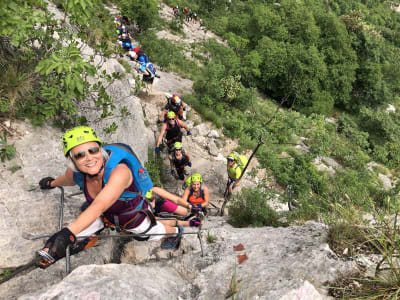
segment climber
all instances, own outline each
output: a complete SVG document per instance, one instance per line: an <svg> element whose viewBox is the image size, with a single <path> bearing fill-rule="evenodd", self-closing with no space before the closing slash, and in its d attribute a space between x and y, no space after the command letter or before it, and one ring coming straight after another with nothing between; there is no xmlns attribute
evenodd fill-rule
<svg viewBox="0 0 400 300"><path fill-rule="evenodd" d="M189 14L189 18L191 22L193 19L193 13L191 9L190 9Z"/></svg>
<svg viewBox="0 0 400 300"><path fill-rule="evenodd" d="M186 6L183 11L185 16L185 19L188 23L189 19L189 10Z"/></svg>
<svg viewBox="0 0 400 300"><path fill-rule="evenodd" d="M228 175L227 190L227 194L228 198L231 195L234 188L240 185L240 180L244 166L247 164L247 158L241 155L240 156L234 153L230 153L227 158L227 169Z"/></svg>
<svg viewBox="0 0 400 300"><path fill-rule="evenodd" d="M152 85L155 77L160 78L160 77L157 73L156 75L156 70L151 62L147 63L142 63L140 67L139 72L143 74L142 81L147 85Z"/></svg>
<svg viewBox="0 0 400 300"><path fill-rule="evenodd" d="M132 49L131 39L128 34L124 33L123 33L119 39L118 43L120 44L125 51L130 51L128 50Z"/></svg>
<svg viewBox="0 0 400 300"><path fill-rule="evenodd" d="M179 7L177 6L176 5L173 9L173 13L175 17L178 17L179 15Z"/></svg>
<svg viewBox="0 0 400 300"><path fill-rule="evenodd" d="M67 131L63 137L63 148L68 167L65 173L57 178L47 177L40 180L39 185L41 189L50 189L60 186L72 186L77 184L83 190L88 206L75 221L48 239L43 249L37 252L41 256L40 267L45 268L66 255L66 246L72 245L72 253L78 252L74 249L81 246L82 250L94 245L97 240L86 240L76 243L78 236L90 236L102 230L105 224L113 226L119 231L130 232L138 234L168 234L173 233L178 235L164 239L162 246L166 248L176 246L183 232L183 226L174 227L163 224L155 220L153 215L148 209L148 203L140 196L152 188L152 183L147 172L139 163L130 147L124 144L112 144L104 146L92 128L85 126L80 126ZM163 235L145 236L149 240L159 240Z"/></svg>
<svg viewBox="0 0 400 300"><path fill-rule="evenodd" d="M134 61L137 56L137 53L143 51L138 47L136 47L132 46L130 50L129 50L127 54L130 59L130 60Z"/></svg>
<svg viewBox="0 0 400 300"><path fill-rule="evenodd" d="M146 197L150 202L154 212L156 216L161 216L157 220L164 224L168 224L177 226L181 225L183 226L198 227L202 222L200 219L192 216L188 216L188 210L192 207L181 198L161 188L157 187L153 187L152 190L146 193ZM172 214L177 216L186 217L185 220L167 220L163 219L163 213L167 213Z"/></svg>
<svg viewBox="0 0 400 300"><path fill-rule="evenodd" d="M183 201L188 202L192 210L194 208L201 209L206 216L207 212L207 207L209 203L209 191L207 186L203 183L203 179L200 173L196 173L189 177L186 182L186 187L184 193L182 197Z"/></svg>
<svg viewBox="0 0 400 300"><path fill-rule="evenodd" d="M124 34L128 35L130 39L132 37L130 36L128 31L125 25L120 25L122 26L118 27L116 32L117 32L119 38Z"/></svg>
<svg viewBox="0 0 400 300"><path fill-rule="evenodd" d="M167 97L167 103L162 112L159 118L159 122L163 122L166 121L166 116L168 112L169 111L173 111L178 117L181 121L183 118L183 112L185 109L184 104L180 97L176 94L174 94L170 97Z"/></svg>
<svg viewBox="0 0 400 300"><path fill-rule="evenodd" d="M185 170L185 166L187 166L191 167L192 165L189 154L183 150L181 142L175 142L174 145L174 151L169 154L169 157L171 169L171 175L175 176L175 178L178 179L183 180L185 179L185 175L188 176L189 172ZM175 175L175 169L177 174Z"/></svg>
<svg viewBox="0 0 400 300"><path fill-rule="evenodd" d="M173 149L174 142L182 142L182 136L181 127L185 128L188 136L192 134L191 133L187 125L182 121L176 118L175 112L171 111L167 115L167 122L162 124L160 133L157 140L155 151L157 154L159 151L159 145L160 145L164 135L166 132L166 143L170 153Z"/></svg>
<svg viewBox="0 0 400 300"><path fill-rule="evenodd" d="M149 58L143 51L139 49L139 51L134 51L130 53L130 59L136 61L141 64L148 63L149 63Z"/></svg>
<svg viewBox="0 0 400 300"><path fill-rule="evenodd" d="M193 24L196 24L197 22L197 13L193 13L193 18L192 16L193 20Z"/></svg>

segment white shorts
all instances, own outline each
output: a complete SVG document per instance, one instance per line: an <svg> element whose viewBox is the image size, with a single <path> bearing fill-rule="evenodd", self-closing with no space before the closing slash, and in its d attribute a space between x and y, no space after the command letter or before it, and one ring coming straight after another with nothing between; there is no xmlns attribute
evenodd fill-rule
<svg viewBox="0 0 400 300"><path fill-rule="evenodd" d="M104 224L102 220L102 218L98 217L91 225L79 233L76 237L78 238L84 236L89 236L100 230L104 228ZM147 232L145 233L154 234L159 234L161 235L150 236L149 241L154 241L162 239L165 236L160 234L166 234L166 230L163 224L158 221L156 221L156 225L155 225ZM142 222L140 225L135 228L131 229L125 231L130 232L137 234L141 234L149 228L150 224L150 220L146 217Z"/></svg>

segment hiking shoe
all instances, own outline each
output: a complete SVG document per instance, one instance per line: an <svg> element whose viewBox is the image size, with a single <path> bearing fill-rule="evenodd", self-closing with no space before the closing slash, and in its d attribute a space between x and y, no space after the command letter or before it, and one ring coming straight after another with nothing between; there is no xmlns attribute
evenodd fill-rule
<svg viewBox="0 0 400 300"><path fill-rule="evenodd" d="M178 227L178 231L179 231L177 235L171 237L165 238L161 244L161 248L164 249L175 249L179 247L181 239L182 239L182 235L184 231L184 230L183 226L179 225Z"/></svg>
<svg viewBox="0 0 400 300"><path fill-rule="evenodd" d="M188 176L189 176L189 173L186 169L185 171L185 175Z"/></svg>
<svg viewBox="0 0 400 300"><path fill-rule="evenodd" d="M201 224L201 220L199 218L195 217L194 217L190 219L189 222L189 226L192 227L199 227Z"/></svg>

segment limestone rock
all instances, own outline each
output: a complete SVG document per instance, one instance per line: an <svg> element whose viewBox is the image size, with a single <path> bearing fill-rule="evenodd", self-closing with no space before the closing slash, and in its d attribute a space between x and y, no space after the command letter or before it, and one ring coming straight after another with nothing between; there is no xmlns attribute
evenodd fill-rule
<svg viewBox="0 0 400 300"><path fill-rule="evenodd" d="M304 284L299 287L291 291L279 299L280 300L294 300L292 299L301 300L310 300L308 299L322 300L333 299L332 297L328 297L319 293L312 284L305 280Z"/></svg>
<svg viewBox="0 0 400 300"><path fill-rule="evenodd" d="M205 148L207 144L207 139L203 136L194 135L193 134L192 139L197 145L202 147Z"/></svg>
<svg viewBox="0 0 400 300"><path fill-rule="evenodd" d="M383 186L385 190L388 190L392 189L392 184L391 179L387 176L383 174L379 173L378 176L383 185Z"/></svg>
<svg viewBox="0 0 400 300"><path fill-rule="evenodd" d="M386 109L386 112L396 112L396 108L391 104L390 103Z"/></svg>
<svg viewBox="0 0 400 300"><path fill-rule="evenodd" d="M206 136L210 131L209 127L204 123L198 125L193 128L193 134L199 136Z"/></svg>
<svg viewBox="0 0 400 300"><path fill-rule="evenodd" d="M210 130L209 134L208 132L208 137L213 138L218 138L220 137L217 131L215 130Z"/></svg>
<svg viewBox="0 0 400 300"><path fill-rule="evenodd" d="M117 300L122 299L165 299L170 297L176 299L180 296L188 297L182 291L186 283L181 280L179 274L171 268L161 268L158 266L135 266L123 264L109 264L100 266L94 265L83 266L77 269L62 281L56 285L49 288L44 292L35 294L26 295L18 299L24 300L45 299L113 299Z"/></svg>
<svg viewBox="0 0 400 300"><path fill-rule="evenodd" d="M218 149L214 141L214 140L211 139L208 144L207 146L209 154L213 156L218 156L219 152L218 153Z"/></svg>
<svg viewBox="0 0 400 300"><path fill-rule="evenodd" d="M127 243L124 247L123 254L121 257L121 263L138 264L142 264L154 260L158 261L165 260L181 256L185 253L191 253L195 249L199 249L199 241L195 235L185 235L181 242L179 249L167 250L161 248L161 241L147 242L134 241ZM185 232L193 232L194 230L190 228L185 228Z"/></svg>

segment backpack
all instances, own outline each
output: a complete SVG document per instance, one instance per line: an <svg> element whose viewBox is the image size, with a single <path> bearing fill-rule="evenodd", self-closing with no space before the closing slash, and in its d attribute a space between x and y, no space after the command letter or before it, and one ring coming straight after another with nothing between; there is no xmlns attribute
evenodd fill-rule
<svg viewBox="0 0 400 300"><path fill-rule="evenodd" d="M147 64L148 62L149 64L149 59L147 55L141 50L137 52L138 60ZM143 58L141 61L140 57L144 57Z"/></svg>
<svg viewBox="0 0 400 300"><path fill-rule="evenodd" d="M150 73L151 77L154 77L156 73L156 71L152 63L147 63L146 66L146 71L148 71Z"/></svg>
<svg viewBox="0 0 400 300"><path fill-rule="evenodd" d="M246 156L237 154L235 152L236 156L235 160L237 164L237 165L235 169L239 167L241 170L242 172L246 166L248 162L248 160Z"/></svg>
<svg viewBox="0 0 400 300"><path fill-rule="evenodd" d="M130 146L122 143L116 143L112 144L108 144L103 147L110 155L110 157L106 164L105 168L104 177L104 183L106 184L112 171L119 163L124 162L128 166L131 171L134 178L135 186L138 192L127 191L122 194L118 200L129 201L139 195L143 195L153 187L152 182L146 169L142 165L138 159L136 155ZM79 172L74 172L74 182L83 190L84 179L84 175Z"/></svg>

